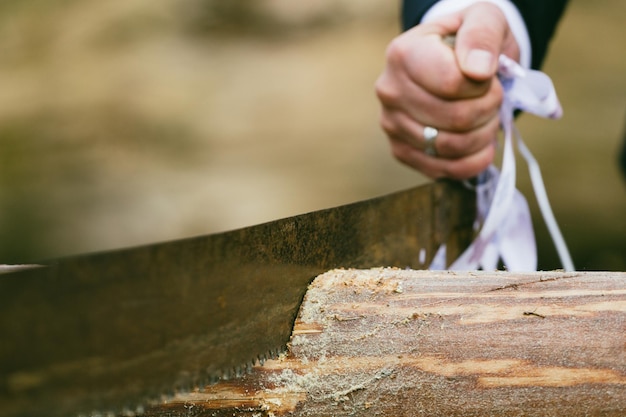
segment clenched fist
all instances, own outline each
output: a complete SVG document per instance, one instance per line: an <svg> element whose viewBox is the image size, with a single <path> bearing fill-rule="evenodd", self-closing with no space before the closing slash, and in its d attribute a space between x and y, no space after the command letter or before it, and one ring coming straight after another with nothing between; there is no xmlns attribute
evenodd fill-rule
<svg viewBox="0 0 626 417"><path fill-rule="evenodd" d="M493 161L499 121L498 111L502 98L502 88L497 78L498 56L504 54L519 61L519 47L501 10L491 3L479 2L459 12L447 15L419 25L395 38L387 48L385 69L376 82L376 93L382 105L381 124L389 139L393 155L402 162L433 178L445 177L463 179L477 175ZM456 35L454 47L444 40Z"/></svg>

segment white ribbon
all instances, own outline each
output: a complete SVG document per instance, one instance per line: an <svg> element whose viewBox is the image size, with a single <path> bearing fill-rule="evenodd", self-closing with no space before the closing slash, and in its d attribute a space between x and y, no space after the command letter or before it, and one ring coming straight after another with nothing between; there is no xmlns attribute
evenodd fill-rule
<svg viewBox="0 0 626 417"><path fill-rule="evenodd" d="M535 194L541 211L557 249L564 269L569 271L574 270L572 261L551 209L537 162L528 149L514 126L514 110L519 109L542 117L553 118L561 117L562 111L553 85L549 77L541 72L533 70L525 70L513 60L503 55L499 58L499 68L498 75L504 91L503 101L499 113L504 135L503 159L501 172L493 165L479 176L476 188L477 200L477 227L481 228L474 241L448 269L455 270L497 269L499 259L509 271L535 271L537 267L537 256L535 240L529 208L525 198L515 187L516 177L516 166L513 148L513 135L516 139L519 151L527 161ZM445 245L441 245L429 268L437 271L445 269Z"/></svg>

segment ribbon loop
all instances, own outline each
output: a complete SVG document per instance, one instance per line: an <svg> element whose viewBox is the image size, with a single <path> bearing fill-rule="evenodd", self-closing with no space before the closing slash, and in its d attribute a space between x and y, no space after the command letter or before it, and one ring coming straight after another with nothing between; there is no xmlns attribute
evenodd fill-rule
<svg viewBox="0 0 626 417"><path fill-rule="evenodd" d="M516 166L513 148L513 135L517 140L518 148L527 162L531 174L531 178L540 208L558 252L565 270L575 270L572 261L549 204L538 164L524 143L514 125L514 110L518 109L543 117L555 119L562 116L562 110L551 80L547 75L539 71L523 69L517 62L501 54L499 61L498 77L503 87L504 95L499 114L504 136L504 147L501 173L493 164L480 175L476 189L477 201L477 220L480 230L474 241L448 269L455 270L496 269L500 260L509 271L528 271L537 269L537 258L535 238L529 209L525 197L515 188L516 176ZM429 269L445 269L445 246L441 246Z"/></svg>

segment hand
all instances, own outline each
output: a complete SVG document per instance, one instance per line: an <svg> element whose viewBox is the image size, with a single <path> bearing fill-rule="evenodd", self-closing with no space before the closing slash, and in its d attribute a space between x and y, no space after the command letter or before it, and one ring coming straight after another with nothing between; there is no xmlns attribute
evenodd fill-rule
<svg viewBox="0 0 626 417"><path fill-rule="evenodd" d="M464 179L474 176L483 171L493 161L499 121L498 111L502 98L502 88L497 78L498 56L502 53L519 61L519 48L500 9L491 3L479 2L461 11L418 26L395 38L387 48L386 67L376 83L376 93L382 105L381 124L389 139L393 155L399 160L433 178L445 177ZM436 156L427 154L423 130L427 126L436 128L438 132L435 144ZM454 49L442 41L444 36L457 35Z"/></svg>

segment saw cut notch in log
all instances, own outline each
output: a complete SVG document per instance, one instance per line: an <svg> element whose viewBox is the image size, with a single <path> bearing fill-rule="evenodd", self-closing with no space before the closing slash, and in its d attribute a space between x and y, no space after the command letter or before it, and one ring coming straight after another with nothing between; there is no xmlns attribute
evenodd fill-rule
<svg viewBox="0 0 626 417"><path fill-rule="evenodd" d="M280 357L255 366L250 374L175 396L166 402L147 408L144 414L152 416L402 416L626 416L626 274L601 272L543 272L520 274L501 272L441 272L389 269L334 270L321 275L310 285L294 328L289 351Z"/></svg>

